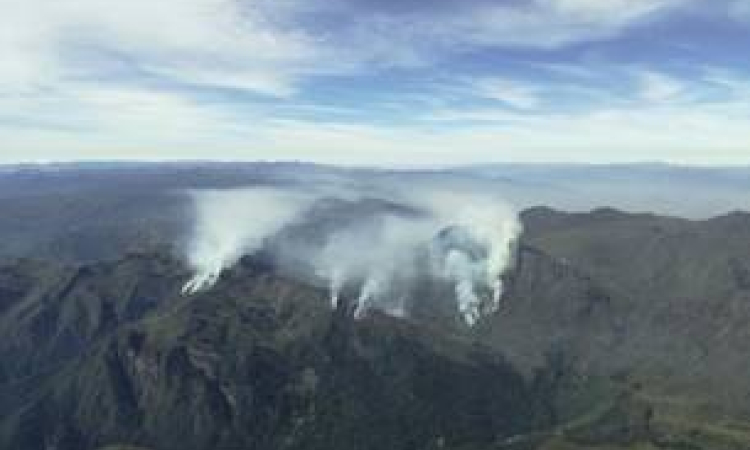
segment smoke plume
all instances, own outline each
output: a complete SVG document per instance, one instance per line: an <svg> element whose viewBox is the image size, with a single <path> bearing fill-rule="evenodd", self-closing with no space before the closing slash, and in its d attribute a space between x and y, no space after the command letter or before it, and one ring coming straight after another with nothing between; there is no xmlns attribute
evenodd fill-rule
<svg viewBox="0 0 750 450"><path fill-rule="evenodd" d="M374 309L400 316L408 314L411 288L425 275L453 286L457 309L467 324L473 325L482 317L498 310L502 292L501 275L508 267L512 258L513 245L521 231L516 213L500 198L467 190L437 188L428 185L410 186L406 190L389 184L365 189L331 187L310 189L298 188L262 188L194 193L196 216L193 238L188 255L196 275L185 286L186 295L209 288L218 281L223 270L233 265L244 255L261 249L269 239L284 240L277 255L281 267L294 267L293 273L301 267L311 267L307 277L329 288L331 305L335 308L340 304L345 286L358 286L359 294L350 299L356 317L362 317ZM328 217L314 214L315 206L334 198L342 209ZM304 232L317 236L315 240Z"/></svg>
<svg viewBox="0 0 750 450"><path fill-rule="evenodd" d="M261 247L264 239L276 232L292 220L302 210L310 199L291 191L269 188L253 188L251 189L196 192L192 194L195 210L193 238L188 251L188 256L195 275L184 287L184 293L191 294L210 287L217 282L223 270L235 264L243 255L252 253Z"/></svg>

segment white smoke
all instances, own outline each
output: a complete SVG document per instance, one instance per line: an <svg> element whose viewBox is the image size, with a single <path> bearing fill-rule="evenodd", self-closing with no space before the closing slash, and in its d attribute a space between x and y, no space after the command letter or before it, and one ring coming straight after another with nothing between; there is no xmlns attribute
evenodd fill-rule
<svg viewBox="0 0 750 450"><path fill-rule="evenodd" d="M382 292L384 283L387 281L388 277L381 273L370 273L367 277L364 283L359 296L354 314L355 318L362 318L373 305L377 298Z"/></svg>
<svg viewBox="0 0 750 450"><path fill-rule="evenodd" d="M346 226L339 230L330 237L319 253L315 262L320 267L319 273L334 273L336 280L333 284L339 289L332 289L332 303L337 302L341 286L348 280L360 281L362 285L355 307L355 316L361 317L374 307L378 307L385 302L389 304L387 309L402 310L404 305L398 305L400 296L394 296L393 285L405 280L413 278L415 266L414 259L419 246L424 244L426 237L434 235L437 225L430 220L387 214L363 223L357 223Z"/></svg>
<svg viewBox="0 0 750 450"><path fill-rule="evenodd" d="M429 275L454 285L457 308L467 324L474 325L481 317L498 310L502 291L501 275L509 267L514 243L521 231L516 213L499 198L465 190L446 191L426 186L409 186L409 195L394 194L385 189L374 189L370 186L366 194L404 207L406 211L385 209L376 214L336 225L326 236L323 243L291 251L292 257L313 266L313 276L328 285L332 308L338 307L345 285L358 284L361 292L352 299L355 317L362 317L374 309L401 316L407 314L408 286L414 283L425 251L429 254ZM224 269L232 266L244 255L260 249L265 239L274 235L308 211L315 201L324 198L344 198L353 204L365 196L363 192L309 189L305 194L285 189L258 188L241 190L201 192L194 195L197 218L189 256L195 275L185 286L186 294L208 288L216 283ZM449 229L459 230L460 242L439 243L443 232Z"/></svg>
<svg viewBox="0 0 750 450"><path fill-rule="evenodd" d="M183 292L188 295L211 287L217 282L223 270L234 265L243 255L251 253L260 248L264 239L275 233L292 220L309 203L310 199L302 195L288 191L270 188L253 188L251 189L197 192L193 194L196 215L192 241L188 251L188 257L195 275L184 287Z"/></svg>
<svg viewBox="0 0 750 450"><path fill-rule="evenodd" d="M337 308L339 303L341 291L343 287L343 283L345 279L344 272L337 268L335 268L330 271L330 278L329 285L331 305L333 309Z"/></svg>
<svg viewBox="0 0 750 450"><path fill-rule="evenodd" d="M463 252L455 250L451 250L444 256L444 260L441 263L443 267L440 275L444 278L454 283L459 312L468 324L473 325L479 319L481 303L475 287L478 269L477 264L471 261L468 255Z"/></svg>
<svg viewBox="0 0 750 450"><path fill-rule="evenodd" d="M481 316L496 312L500 306L502 291L501 275L511 265L513 246L522 230L517 214L503 200L487 194L457 190L452 192L432 189L412 194L417 202L425 205L439 221L443 227L455 227L464 233L469 245L473 244L481 247L482 256L470 255L469 249L452 249L443 255L432 253L437 274L455 283L457 299L459 310L468 324L473 325ZM481 299L477 292L481 288L485 288L493 292L489 299Z"/></svg>

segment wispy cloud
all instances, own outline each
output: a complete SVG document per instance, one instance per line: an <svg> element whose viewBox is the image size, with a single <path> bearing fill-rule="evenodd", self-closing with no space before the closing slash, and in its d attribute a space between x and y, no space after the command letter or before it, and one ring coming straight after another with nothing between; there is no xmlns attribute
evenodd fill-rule
<svg viewBox="0 0 750 450"><path fill-rule="evenodd" d="M684 87L682 83L677 79L664 74L650 71L644 71L636 74L640 85L639 97L643 100L650 102L663 102L673 100L683 93Z"/></svg>
<svg viewBox="0 0 750 450"><path fill-rule="evenodd" d="M700 0L329 0L132 0L112 3L99 0L0 0L0 134L6 159L218 157L231 158L298 158L348 162L492 159L564 159L564 154L617 159L656 155L697 159L701 148L725 149L711 154L741 159L747 137L749 69L736 61L719 61L699 70L684 59L704 43L699 32L681 54L676 47L658 47L674 58L665 58L638 40L644 33L675 32L686 19ZM733 27L749 27L747 0L717 0L709 19L731 21Z"/></svg>
<svg viewBox="0 0 750 450"><path fill-rule="evenodd" d="M498 101L506 105L517 109L526 110L532 109L540 105L541 101L537 88L531 85L501 78L491 78L489 79L481 79L474 82L477 95L490 99Z"/></svg>
<svg viewBox="0 0 750 450"><path fill-rule="evenodd" d="M15 2L3 10L1 29L3 57L0 66L0 89L8 90L49 88L74 78L95 78L105 76L107 59L113 55L126 61L134 74L164 77L174 81L247 89L273 95L289 93L295 76L317 67L317 62L325 53L325 48L316 45L313 38L295 30L281 30L267 24L263 15L234 1L218 0L166 0L155 2L136 0L125 2L103 2L96 0L69 0L58 2L31 0L27 2Z"/></svg>

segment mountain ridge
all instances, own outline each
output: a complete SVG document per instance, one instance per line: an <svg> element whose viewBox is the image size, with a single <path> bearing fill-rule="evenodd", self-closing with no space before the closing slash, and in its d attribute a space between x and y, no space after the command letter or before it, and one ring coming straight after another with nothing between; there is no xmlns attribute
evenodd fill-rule
<svg viewBox="0 0 750 450"><path fill-rule="evenodd" d="M2 366L0 442L4 448L34 449L54 445L61 449L93 449L116 443L139 445L152 450L222 448L322 449L327 448L583 449L636 448L747 449L742 424L750 415L744 400L749 392L745 325L750 318L750 215L743 213L696 221L604 209L581 215L537 208L522 213L526 231L517 248L515 263L503 277L505 290L499 311L471 329L452 319L450 307L438 315L415 311L413 318L393 318L375 311L358 321L351 318L352 293L344 292L338 308L332 311L327 288L285 275L263 253L247 256L223 274L215 288L186 298L179 292L191 273L168 249L132 254L118 260L73 265L25 260L0 265L0 359ZM424 289L425 301L437 291Z"/></svg>

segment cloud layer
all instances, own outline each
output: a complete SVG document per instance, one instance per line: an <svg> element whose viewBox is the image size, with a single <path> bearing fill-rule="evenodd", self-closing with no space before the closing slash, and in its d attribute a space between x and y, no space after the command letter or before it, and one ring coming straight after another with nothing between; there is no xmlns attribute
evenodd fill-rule
<svg viewBox="0 0 750 450"><path fill-rule="evenodd" d="M0 0L0 137L6 145L2 160L219 158L224 159L305 159L349 163L396 162L420 164L496 160L627 160L647 157L687 162L740 161L745 155L750 68L739 55L750 27L750 1L721 0L708 7L695 0L386 0L334 0L320 3L300 0L182 0L111 2L96 0Z"/></svg>

